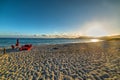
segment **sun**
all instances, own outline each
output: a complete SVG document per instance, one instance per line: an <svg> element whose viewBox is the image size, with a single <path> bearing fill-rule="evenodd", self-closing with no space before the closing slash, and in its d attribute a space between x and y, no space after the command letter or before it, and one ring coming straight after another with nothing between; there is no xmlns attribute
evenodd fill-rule
<svg viewBox="0 0 120 80"><path fill-rule="evenodd" d="M98 23L92 23L88 25L87 26L85 32L86 35L91 36L97 37L104 36L108 35L108 31L106 29L102 24Z"/></svg>
<svg viewBox="0 0 120 80"><path fill-rule="evenodd" d="M105 28L100 27L96 27L98 26L89 28L88 29L86 33L87 35L92 36L98 37L99 36L103 36L107 35L107 32L103 29Z"/></svg>

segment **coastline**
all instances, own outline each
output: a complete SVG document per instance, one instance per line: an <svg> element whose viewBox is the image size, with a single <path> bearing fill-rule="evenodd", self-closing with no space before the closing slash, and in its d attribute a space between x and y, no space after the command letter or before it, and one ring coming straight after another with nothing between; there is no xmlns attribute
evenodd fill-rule
<svg viewBox="0 0 120 80"><path fill-rule="evenodd" d="M103 42L99 42L85 43L81 43L61 44L49 45L33 46L33 47L31 51L24 51L8 52L7 54L0 56L0 79L22 79L35 80L39 79L46 80L84 80L111 80L109 79L118 80L120 77L120 41L107 41Z"/></svg>

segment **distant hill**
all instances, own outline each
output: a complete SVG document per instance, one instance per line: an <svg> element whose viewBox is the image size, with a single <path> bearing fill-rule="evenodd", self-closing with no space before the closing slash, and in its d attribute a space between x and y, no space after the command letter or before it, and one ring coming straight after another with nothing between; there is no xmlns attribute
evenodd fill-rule
<svg viewBox="0 0 120 80"><path fill-rule="evenodd" d="M99 39L111 41L109 40L120 40L120 35L112 35L114 36L109 36L99 37Z"/></svg>
<svg viewBox="0 0 120 80"><path fill-rule="evenodd" d="M86 36L81 36L77 38L79 39L94 39L92 38L96 39L109 40L120 40L120 35L114 35L112 36L108 36L98 37Z"/></svg>
<svg viewBox="0 0 120 80"><path fill-rule="evenodd" d="M77 38L80 39L92 39L97 37L87 36L81 36Z"/></svg>

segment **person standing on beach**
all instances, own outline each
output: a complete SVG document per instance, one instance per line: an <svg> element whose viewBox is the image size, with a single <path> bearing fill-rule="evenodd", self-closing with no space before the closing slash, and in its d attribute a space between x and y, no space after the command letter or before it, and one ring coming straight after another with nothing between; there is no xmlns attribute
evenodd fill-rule
<svg viewBox="0 0 120 80"><path fill-rule="evenodd" d="M16 47L17 46L18 48L19 44L19 39L17 39Z"/></svg>
<svg viewBox="0 0 120 80"><path fill-rule="evenodd" d="M6 49L4 48L3 54L6 54Z"/></svg>

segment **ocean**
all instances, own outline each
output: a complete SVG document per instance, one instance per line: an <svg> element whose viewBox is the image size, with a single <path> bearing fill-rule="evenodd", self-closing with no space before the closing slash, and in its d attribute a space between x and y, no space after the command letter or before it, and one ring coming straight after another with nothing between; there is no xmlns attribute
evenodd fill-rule
<svg viewBox="0 0 120 80"><path fill-rule="evenodd" d="M41 45L54 44L61 44L74 43L81 43L90 42L90 40L88 39L75 39L61 38L19 38L20 45L28 44L37 45ZM15 45L16 43L17 38L0 38L0 47L8 47L12 45Z"/></svg>

